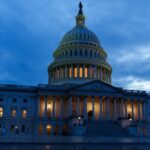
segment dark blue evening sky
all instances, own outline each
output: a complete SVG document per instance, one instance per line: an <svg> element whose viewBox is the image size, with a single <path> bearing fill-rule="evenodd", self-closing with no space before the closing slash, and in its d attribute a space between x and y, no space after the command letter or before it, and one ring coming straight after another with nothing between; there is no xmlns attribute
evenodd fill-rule
<svg viewBox="0 0 150 150"><path fill-rule="evenodd" d="M48 82L48 76L47 69L48 65L53 59L52 54L57 47L63 35L75 25L75 17L78 11L78 6L79 0L0 0L0 84L12 84L35 85L44 83L44 84ZM84 7L84 13L86 17L86 26L94 32L99 38L102 46L108 54L108 62L112 65L113 69L112 79L115 86L121 86L130 89L137 89L150 91L150 16L150 0L82 0Z"/></svg>

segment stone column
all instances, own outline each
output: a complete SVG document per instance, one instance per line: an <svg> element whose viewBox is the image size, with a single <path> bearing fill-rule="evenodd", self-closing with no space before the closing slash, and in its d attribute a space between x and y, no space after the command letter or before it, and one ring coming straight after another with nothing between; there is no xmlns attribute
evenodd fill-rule
<svg viewBox="0 0 150 150"><path fill-rule="evenodd" d="M90 73L90 66L88 66L88 78L91 78Z"/></svg>
<svg viewBox="0 0 150 150"><path fill-rule="evenodd" d="M83 72L82 77L85 78L85 65L83 65L83 70L82 74Z"/></svg>
<svg viewBox="0 0 150 150"><path fill-rule="evenodd" d="M37 101L37 118L41 117L40 116L40 96L38 96Z"/></svg>
<svg viewBox="0 0 150 150"><path fill-rule="evenodd" d="M68 116L72 116L72 96L70 96L69 99L68 112Z"/></svg>
<svg viewBox="0 0 150 150"><path fill-rule="evenodd" d="M92 78L92 65L90 65L90 78Z"/></svg>
<svg viewBox="0 0 150 150"><path fill-rule="evenodd" d="M57 73L56 75L57 71L55 67L54 69L54 77L56 82L57 78Z"/></svg>
<svg viewBox="0 0 150 150"><path fill-rule="evenodd" d="M100 67L98 65L97 77L98 75L98 80L100 80Z"/></svg>
<svg viewBox="0 0 150 150"><path fill-rule="evenodd" d="M60 80L60 70L59 66L57 70L58 72L58 80Z"/></svg>
<svg viewBox="0 0 150 150"><path fill-rule="evenodd" d="M45 115L44 115L46 119L47 117L47 107L48 97L46 97L44 98L45 102Z"/></svg>
<svg viewBox="0 0 150 150"><path fill-rule="evenodd" d="M79 106L80 101L80 97L77 97L76 109L78 117L80 114L80 106L79 108L80 104Z"/></svg>
<svg viewBox="0 0 150 150"><path fill-rule="evenodd" d="M125 102L125 117L128 117L127 110L127 101L125 100L124 104Z"/></svg>
<svg viewBox="0 0 150 150"><path fill-rule="evenodd" d="M70 78L74 78L74 67L72 63L71 67L72 73L72 77Z"/></svg>
<svg viewBox="0 0 150 150"><path fill-rule="evenodd" d="M62 68L60 66L59 76L59 80L63 79L62 78Z"/></svg>
<svg viewBox="0 0 150 150"><path fill-rule="evenodd" d="M140 122L141 118L141 114L140 116L141 111L140 106L140 101L138 101L138 119Z"/></svg>
<svg viewBox="0 0 150 150"><path fill-rule="evenodd" d="M124 117L124 108L123 99L121 99L121 117Z"/></svg>
<svg viewBox="0 0 150 150"><path fill-rule="evenodd" d="M80 67L81 66L77 65L77 78L81 77L80 76Z"/></svg>
<svg viewBox="0 0 150 150"><path fill-rule="evenodd" d="M106 119L109 120L110 120L110 102L108 97L106 100Z"/></svg>
<svg viewBox="0 0 150 150"><path fill-rule="evenodd" d="M100 97L100 102L99 100L100 104L100 109L99 120L102 120L103 115L102 114L102 97Z"/></svg>
<svg viewBox="0 0 150 150"><path fill-rule="evenodd" d="M68 77L68 69L66 64L65 66L65 79L69 78Z"/></svg>
<svg viewBox="0 0 150 150"><path fill-rule="evenodd" d="M56 98L54 96L52 97L53 101L53 107L52 118L55 118L55 102Z"/></svg>
<svg viewBox="0 0 150 150"><path fill-rule="evenodd" d="M102 71L102 67L100 65L100 80L102 81L103 76Z"/></svg>
<svg viewBox="0 0 150 150"><path fill-rule="evenodd" d="M84 97L84 118L86 121L88 117L87 114L87 97Z"/></svg>
<svg viewBox="0 0 150 150"><path fill-rule="evenodd" d="M142 116L143 120L146 120L146 116L145 111L146 113L145 107L146 109L145 102L143 102L142 105Z"/></svg>
<svg viewBox="0 0 150 150"><path fill-rule="evenodd" d="M92 97L92 108L93 116L93 120L95 120L95 109L94 105L95 101L95 97Z"/></svg>
<svg viewBox="0 0 150 150"><path fill-rule="evenodd" d="M114 99L114 119L116 122L117 118L117 99Z"/></svg>
<svg viewBox="0 0 150 150"><path fill-rule="evenodd" d="M52 69L52 81L54 81L54 69Z"/></svg>
<svg viewBox="0 0 150 150"><path fill-rule="evenodd" d="M98 66L96 65L95 73L96 75L95 74L97 80L98 78Z"/></svg>
<svg viewBox="0 0 150 150"><path fill-rule="evenodd" d="M132 102L132 118L134 121L134 99Z"/></svg>
<svg viewBox="0 0 150 150"><path fill-rule="evenodd" d="M62 114L63 102L63 97L60 97L60 108L59 117L62 121Z"/></svg>

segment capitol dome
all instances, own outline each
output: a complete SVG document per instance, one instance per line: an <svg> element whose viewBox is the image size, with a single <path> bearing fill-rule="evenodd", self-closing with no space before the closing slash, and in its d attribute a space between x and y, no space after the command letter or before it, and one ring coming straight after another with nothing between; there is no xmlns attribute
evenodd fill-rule
<svg viewBox="0 0 150 150"><path fill-rule="evenodd" d="M76 25L73 29L65 34L61 42L60 43L59 47L61 47L69 45L78 45L76 44L85 45L90 45L98 47L100 47L100 43L99 40L95 34L86 27L84 26Z"/></svg>
<svg viewBox="0 0 150 150"><path fill-rule="evenodd" d="M80 2L78 15L76 17L76 23L75 27L64 35L58 47L55 51L53 55L54 57L54 61L50 64L48 68L49 78L49 84L54 84L75 83L84 83L93 80L100 80L107 83L111 84L111 76L112 70L111 66L107 63L107 55L104 49L102 48L98 38L95 34L86 27L85 22L85 17L83 14L82 8L82 4Z"/></svg>

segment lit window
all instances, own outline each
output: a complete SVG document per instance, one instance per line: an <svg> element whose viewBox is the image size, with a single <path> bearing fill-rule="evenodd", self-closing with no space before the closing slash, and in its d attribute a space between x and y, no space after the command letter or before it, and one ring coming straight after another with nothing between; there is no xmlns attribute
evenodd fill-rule
<svg viewBox="0 0 150 150"><path fill-rule="evenodd" d="M12 117L16 117L16 110L14 110L16 109L12 110L11 115Z"/></svg>
<svg viewBox="0 0 150 150"><path fill-rule="evenodd" d="M83 70L81 66L80 68L80 78L82 78L83 72Z"/></svg>
<svg viewBox="0 0 150 150"><path fill-rule="evenodd" d="M74 70L74 77L77 78L77 67L75 67Z"/></svg>
<svg viewBox="0 0 150 150"><path fill-rule="evenodd" d="M47 125L46 129L47 131L47 135L50 135L51 134L52 126L51 125Z"/></svg>
<svg viewBox="0 0 150 150"><path fill-rule="evenodd" d="M0 107L0 118L4 117L3 116L3 107Z"/></svg>
<svg viewBox="0 0 150 150"><path fill-rule="evenodd" d="M85 68L85 78L89 77L88 76L88 70L86 66Z"/></svg>
<svg viewBox="0 0 150 150"><path fill-rule="evenodd" d="M71 79L72 75L72 68L70 66L69 71L69 76Z"/></svg>
<svg viewBox="0 0 150 150"><path fill-rule="evenodd" d="M52 108L52 104L50 100L49 100L47 104L47 117L50 118L51 118Z"/></svg>
<svg viewBox="0 0 150 150"><path fill-rule="evenodd" d="M22 110L22 118L26 118L27 116L27 110L23 109L25 110Z"/></svg>

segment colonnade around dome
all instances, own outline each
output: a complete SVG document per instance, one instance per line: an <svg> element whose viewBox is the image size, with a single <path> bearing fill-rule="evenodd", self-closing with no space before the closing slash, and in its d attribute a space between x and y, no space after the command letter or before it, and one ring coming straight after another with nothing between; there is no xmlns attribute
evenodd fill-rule
<svg viewBox="0 0 150 150"><path fill-rule="evenodd" d="M80 64L71 64L67 65L67 64L63 66L59 66L54 68L50 70L49 75L49 83L54 82L58 82L63 80L76 79L85 79L89 80L93 79L97 79L108 83L111 84L111 72L105 67L100 66L96 65L86 64L88 65Z"/></svg>
<svg viewBox="0 0 150 150"><path fill-rule="evenodd" d="M56 52L54 54L55 61L59 61L64 59L75 58L90 59L88 60L93 59L95 59L99 61L103 61L106 62L107 55L102 48L97 48L90 46L78 44L77 46L73 45L74 46L71 46L61 49L56 50Z"/></svg>

